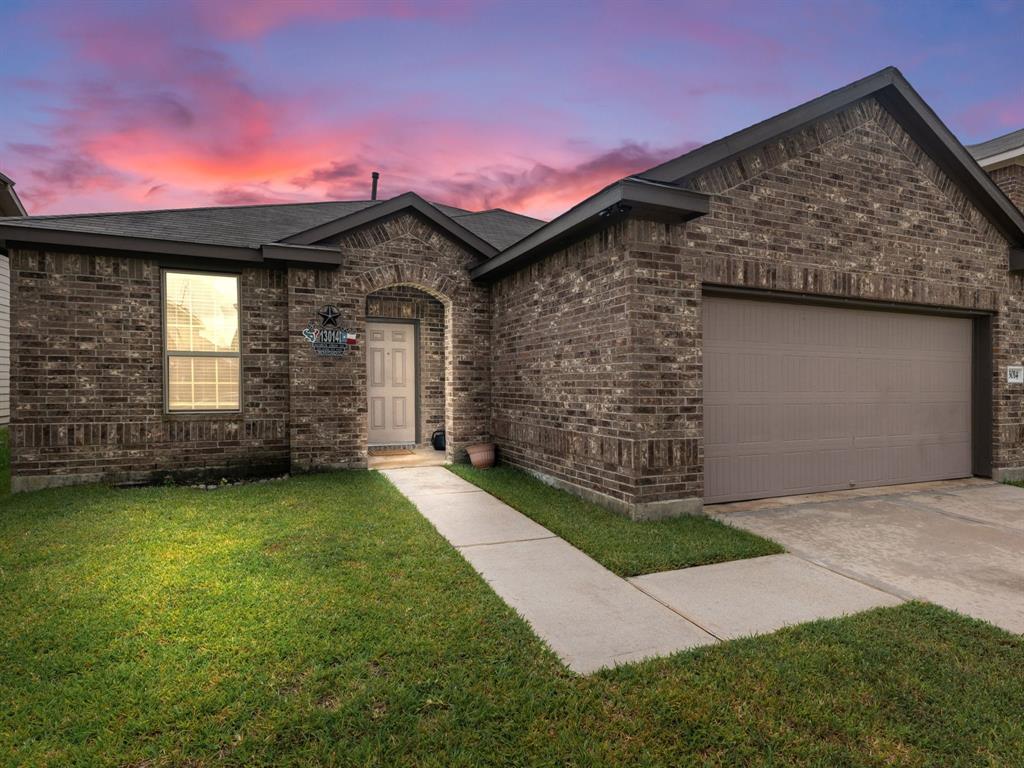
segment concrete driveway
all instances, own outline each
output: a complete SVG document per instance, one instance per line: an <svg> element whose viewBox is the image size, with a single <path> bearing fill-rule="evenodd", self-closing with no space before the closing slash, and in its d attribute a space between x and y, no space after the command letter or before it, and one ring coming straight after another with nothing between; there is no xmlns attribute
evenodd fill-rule
<svg viewBox="0 0 1024 768"><path fill-rule="evenodd" d="M707 513L731 524L774 539L796 555L901 597L926 600L992 623L1014 633L1024 634L1024 489L981 480L966 480L871 489L710 506Z"/></svg>

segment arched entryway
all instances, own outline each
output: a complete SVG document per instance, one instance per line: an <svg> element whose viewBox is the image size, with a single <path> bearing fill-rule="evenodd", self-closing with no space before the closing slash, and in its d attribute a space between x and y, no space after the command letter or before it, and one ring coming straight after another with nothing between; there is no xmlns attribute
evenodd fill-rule
<svg viewBox="0 0 1024 768"><path fill-rule="evenodd" d="M438 432L446 430L447 395L446 385L447 339L447 307L437 296L413 285L397 284L378 289L366 295L367 429L367 446L370 465L379 464L394 465L402 462L401 455L416 456L416 462L425 463L432 457L440 458L446 455L434 450L431 439ZM387 456L387 461L373 461Z"/></svg>

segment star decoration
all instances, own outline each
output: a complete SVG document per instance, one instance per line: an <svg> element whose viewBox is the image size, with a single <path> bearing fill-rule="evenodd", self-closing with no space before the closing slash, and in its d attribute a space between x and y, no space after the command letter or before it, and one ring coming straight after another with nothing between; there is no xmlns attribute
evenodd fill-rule
<svg viewBox="0 0 1024 768"><path fill-rule="evenodd" d="M333 306L329 305L322 308L318 313L321 319L321 324L324 328L329 325L337 327L338 323L337 321L340 316L340 312Z"/></svg>

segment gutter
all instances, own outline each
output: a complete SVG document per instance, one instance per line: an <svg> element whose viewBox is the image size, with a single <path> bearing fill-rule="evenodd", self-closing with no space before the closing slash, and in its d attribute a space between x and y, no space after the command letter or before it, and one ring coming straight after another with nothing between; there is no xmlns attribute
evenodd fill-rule
<svg viewBox="0 0 1024 768"><path fill-rule="evenodd" d="M521 268L570 243L617 220L633 215L671 222L684 222L709 213L711 196L671 185L630 177L611 185L585 200L488 261L472 270L471 277L477 280L495 280Z"/></svg>
<svg viewBox="0 0 1024 768"><path fill-rule="evenodd" d="M15 244L46 245L67 248L84 248L122 253L126 255L191 257L254 264L274 262L314 266L341 266L340 249L315 246L302 246L273 243L243 247L184 242L169 240L50 229L4 222L0 226L0 246L9 248Z"/></svg>

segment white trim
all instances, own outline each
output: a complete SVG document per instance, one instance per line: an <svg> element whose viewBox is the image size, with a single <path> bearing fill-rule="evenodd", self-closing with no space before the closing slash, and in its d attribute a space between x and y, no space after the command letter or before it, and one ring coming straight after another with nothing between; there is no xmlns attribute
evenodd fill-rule
<svg viewBox="0 0 1024 768"><path fill-rule="evenodd" d="M979 165L986 170L993 169L996 167L1000 167L1004 164L1008 165L1014 163L1011 161L1017 161L1024 164L1024 145L995 155L978 160Z"/></svg>

